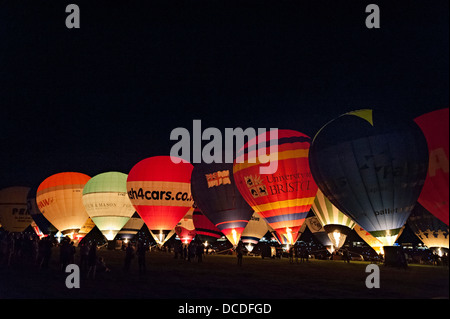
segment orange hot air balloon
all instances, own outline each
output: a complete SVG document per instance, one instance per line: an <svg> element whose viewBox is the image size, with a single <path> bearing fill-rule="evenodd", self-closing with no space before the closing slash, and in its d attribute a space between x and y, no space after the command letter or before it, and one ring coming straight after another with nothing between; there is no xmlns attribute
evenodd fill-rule
<svg viewBox="0 0 450 319"><path fill-rule="evenodd" d="M309 166L308 156L311 139L305 134L291 130L274 130L258 136L247 143L238 153L233 166L234 176L239 191L255 212L259 213L276 232L281 242L286 242L293 245L299 236L299 231L310 209L318 190L317 186L312 177ZM268 166L266 158L270 158L270 165L276 165L277 171L270 174L262 174L260 168ZM255 150L256 144L260 149ZM261 157L261 153L268 155ZM266 143L273 146L268 147Z"/></svg>
<svg viewBox="0 0 450 319"><path fill-rule="evenodd" d="M90 178L88 175L76 172L63 172L51 176L47 178L39 185L36 196L37 206L47 220L51 223L63 234L77 234L85 224L89 217L83 204L82 197L83 188Z"/></svg>
<svg viewBox="0 0 450 319"><path fill-rule="evenodd" d="M449 108L443 109L427 113L416 118L415 121L419 126L424 134L427 141L429 156L429 165L427 174L423 188L418 200L422 206L448 226L449 224Z"/></svg>
<svg viewBox="0 0 450 319"><path fill-rule="evenodd" d="M193 202L191 194L190 182L193 165L186 161L180 159L179 163L175 164L172 160L170 156L155 156L143 160L139 162L130 170L127 180L127 187L128 195L134 207L152 233L158 244L162 245L169 237L167 236L188 211L192 206Z"/></svg>

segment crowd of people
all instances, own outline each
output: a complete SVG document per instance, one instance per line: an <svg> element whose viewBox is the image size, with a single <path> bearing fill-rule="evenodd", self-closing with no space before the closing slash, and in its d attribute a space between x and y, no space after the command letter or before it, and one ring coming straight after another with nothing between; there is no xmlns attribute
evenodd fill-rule
<svg viewBox="0 0 450 319"><path fill-rule="evenodd" d="M39 240L39 237L22 233L16 233L0 232L0 265L5 265L9 267L18 263L19 262L23 263L23 262L36 264L42 267L48 266L48 264L51 254L51 248L53 244L48 240Z"/></svg>
<svg viewBox="0 0 450 319"><path fill-rule="evenodd" d="M40 239L37 235L24 233L16 233L0 232L0 266L9 268L16 267L25 267L34 268L40 271L44 271L50 268L50 262L55 251L59 251L58 267L61 272L65 272L66 268L69 264L78 264L81 274L85 274L85 277L95 279L97 273L112 271L106 264L104 257L97 254L99 247L95 241L83 242L79 243L78 248L69 237L63 237L59 242L53 237L46 236ZM130 243L126 249L123 271L128 271L130 267L130 262L136 253L138 258L139 269L140 273L145 273L145 253L148 249L147 246L139 242L136 250L133 243Z"/></svg>
<svg viewBox="0 0 450 319"><path fill-rule="evenodd" d="M195 260L199 263L203 262L203 257L205 254L205 247L203 243L199 240L193 240L188 244L184 244L180 242L175 242L173 249L175 259L182 259L190 262ZM171 248L169 245L169 253Z"/></svg>
<svg viewBox="0 0 450 319"><path fill-rule="evenodd" d="M103 257L97 254L99 248L96 242L87 242L81 241L77 247L69 237L64 237L59 242L53 237L44 237L40 239L36 234L0 232L0 267L33 267L39 270L49 269L53 252L57 249L59 250L59 270L64 272L68 264L77 264L80 268L81 273L87 278L95 279L97 272L111 272ZM175 259L185 260L189 262L194 261L198 263L202 262L207 251L203 243L199 239L195 239L188 244L177 241L172 242L172 246L168 244L157 248L173 254ZM139 270L139 274L145 274L147 270L146 263L146 253L150 248L146 242L139 240L135 243L130 242L122 247L125 252L123 266L123 272L129 272L133 261L136 256ZM421 263L448 266L448 252L441 256L429 250L410 250L404 249L408 263ZM306 245L293 245L287 252L290 263L307 262L312 253ZM350 252L345 248L331 255L325 249L323 255L315 253L315 259L340 259L348 263L351 259ZM237 265L242 266L242 258L246 253L245 247L240 243L233 252L237 258ZM264 258L262 247L254 250L259 250ZM365 255L363 259L368 260ZM362 251L360 256L364 256Z"/></svg>
<svg viewBox="0 0 450 319"><path fill-rule="evenodd" d="M308 262L309 258L309 251L303 246L295 245L291 245L288 251L289 255L289 262L293 264L295 259L295 263L298 263L300 258L300 262Z"/></svg>

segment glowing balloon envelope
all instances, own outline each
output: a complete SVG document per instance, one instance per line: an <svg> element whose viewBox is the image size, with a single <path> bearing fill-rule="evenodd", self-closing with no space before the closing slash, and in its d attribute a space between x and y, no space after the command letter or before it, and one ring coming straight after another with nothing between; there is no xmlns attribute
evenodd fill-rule
<svg viewBox="0 0 450 319"><path fill-rule="evenodd" d="M206 217L194 203L193 222L195 228L196 234L203 242L207 242L211 243L222 237L223 233Z"/></svg>
<svg viewBox="0 0 450 319"><path fill-rule="evenodd" d="M196 232L195 227L193 221L193 216L194 208L192 207L180 221L175 228L175 231L178 237L181 241L182 243L187 245L188 244L193 240L196 235Z"/></svg>
<svg viewBox="0 0 450 319"><path fill-rule="evenodd" d="M252 209L243 198L236 186L233 176L233 163L212 163L210 164L202 163L196 165L192 172L192 191L195 202L202 212L227 238L235 247L238 244L242 233L253 213Z"/></svg>
<svg viewBox="0 0 450 319"><path fill-rule="evenodd" d="M324 195L319 189L311 209L320 221L328 235L335 249L339 250L345 242L346 239L355 225L355 222L336 208Z"/></svg>
<svg viewBox="0 0 450 319"><path fill-rule="evenodd" d="M418 201L423 207L442 221L448 226L449 224L449 107L422 115L414 120L420 127L426 138L429 152L429 162L428 171L424 186L420 195Z"/></svg>
<svg viewBox="0 0 450 319"><path fill-rule="evenodd" d="M274 231L267 223L264 218L262 218L259 214L255 212L252 216L244 230L241 236L241 239L248 251L250 252L253 250L253 246L258 244L262 237L269 231Z"/></svg>
<svg viewBox="0 0 450 319"><path fill-rule="evenodd" d="M318 188L312 177L309 166L308 155L311 140L307 135L293 130L277 130L277 138L271 139L270 132L258 136L250 141L238 152L233 169L237 187L244 198L250 205L254 211L260 214L278 235L278 240L294 245L299 236L299 231L310 209L316 195ZM260 168L268 165L258 156L261 152L267 156L272 164L277 163L277 171L272 174L261 174ZM276 150L262 144L261 139L272 145L277 145ZM256 144L259 148L257 153L255 149Z"/></svg>
<svg viewBox="0 0 450 319"><path fill-rule="evenodd" d="M128 195L133 205L160 246L168 239L170 233L181 219L192 206L193 202L190 187L191 174L193 167L189 162L180 159L179 163L175 164L172 160L170 156L155 156L143 160L139 162L130 170L127 180L127 185Z"/></svg>
<svg viewBox="0 0 450 319"><path fill-rule="evenodd" d="M134 212L134 213L129 220L118 233L118 237L128 240L132 239L143 226L144 222L137 212Z"/></svg>
<svg viewBox="0 0 450 319"><path fill-rule="evenodd" d="M32 218L41 232L45 235L51 234L56 234L58 231L44 216L40 211L37 204L36 200L36 196L37 188L32 188L29 192L27 198L27 207L30 214Z"/></svg>
<svg viewBox="0 0 450 319"><path fill-rule="evenodd" d="M323 226L317 216L310 216L312 217L307 217L305 221L305 224L317 240L331 253L334 251L333 244Z"/></svg>
<svg viewBox="0 0 450 319"><path fill-rule="evenodd" d="M27 197L30 187L14 186L12 187L3 188L0 192L0 223L4 229L10 232L23 232L31 223L33 221L27 209Z"/></svg>
<svg viewBox="0 0 450 319"><path fill-rule="evenodd" d="M429 248L437 251L442 248L449 249L449 226L447 225L429 212L422 206L418 203L413 210L407 222L417 237Z"/></svg>
<svg viewBox="0 0 450 319"><path fill-rule="evenodd" d="M354 229L361 239L365 241L372 249L374 249L377 254L384 254L383 245L383 243L379 240L373 236L359 225L355 225Z"/></svg>
<svg viewBox="0 0 450 319"><path fill-rule="evenodd" d="M72 234L73 235L77 234L89 218L82 201L82 192L85 185L90 178L88 175L76 172L63 172L51 176L45 179L39 186L37 190L36 199L39 209L47 220L52 224L64 235Z"/></svg>
<svg viewBox="0 0 450 319"><path fill-rule="evenodd" d="M386 246L393 246L418 198L425 180L428 164L428 152L425 138L420 129L415 123L398 117L392 113L375 110L360 110L345 114L328 123L318 132L313 140L310 151L310 159L311 171L321 191L336 207L377 238Z"/></svg>
<svg viewBox="0 0 450 319"><path fill-rule="evenodd" d="M91 219L106 238L107 240L111 241L128 221L135 211L127 195L127 174L116 172L107 172L96 175L89 180L84 187L82 199L87 212Z"/></svg>

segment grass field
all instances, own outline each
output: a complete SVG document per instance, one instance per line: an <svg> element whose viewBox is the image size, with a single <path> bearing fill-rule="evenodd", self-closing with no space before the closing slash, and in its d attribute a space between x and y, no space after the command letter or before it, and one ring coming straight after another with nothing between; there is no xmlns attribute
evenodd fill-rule
<svg viewBox="0 0 450 319"><path fill-rule="evenodd" d="M143 275L139 275L136 257L133 261L131 270L125 274L122 269L125 253L121 251L99 250L98 255L103 256L111 272L98 274L95 280L82 278L80 289L69 289L64 285L67 274L58 270L58 255L56 249L53 254L50 269L40 271L34 267L17 264L9 268L0 266L0 298L26 298L39 299L43 298L72 299L86 298L93 299L122 299L126 298L165 299L276 299L325 298L329 299L358 298L380 298L384 299L397 298L449 298L449 272L448 267L411 265L405 270L380 265L380 288L368 289L364 283L369 274L365 272L367 262L352 262L348 265L342 261L310 260L306 263L290 264L288 259L272 259L244 256L242 267L238 267L236 257L231 255L207 255L201 263L173 258L172 254L160 252L146 253L147 272Z"/></svg>

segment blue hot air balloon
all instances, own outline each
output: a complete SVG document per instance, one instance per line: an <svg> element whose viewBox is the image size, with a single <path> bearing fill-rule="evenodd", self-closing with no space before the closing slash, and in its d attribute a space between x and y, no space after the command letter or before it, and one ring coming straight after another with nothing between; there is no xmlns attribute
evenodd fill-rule
<svg viewBox="0 0 450 319"><path fill-rule="evenodd" d="M309 157L312 174L321 191L338 209L351 218L367 231L382 242L384 246L392 246L414 207L423 187L427 172L428 162L428 152L426 140L419 127L411 120L405 119L390 112L366 109L347 113L328 123L317 133L311 145Z"/></svg>
<svg viewBox="0 0 450 319"><path fill-rule="evenodd" d="M194 166L191 178L191 189L194 200L198 207L203 213L228 239L235 247L238 243L241 235L253 214L253 210L247 203L239 192L236 186L233 175L233 163L212 163L210 164L202 163Z"/></svg>

